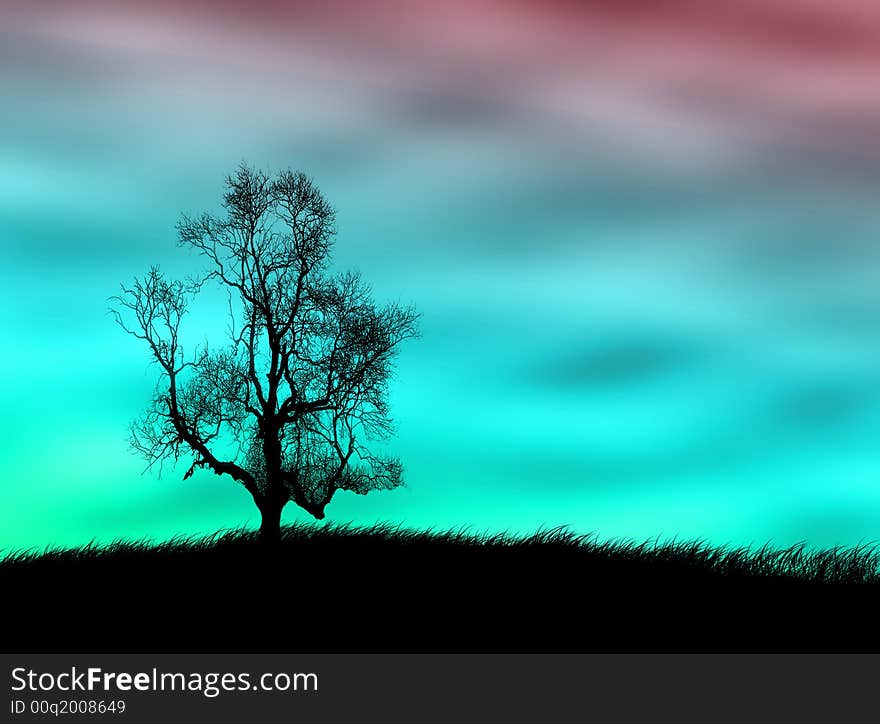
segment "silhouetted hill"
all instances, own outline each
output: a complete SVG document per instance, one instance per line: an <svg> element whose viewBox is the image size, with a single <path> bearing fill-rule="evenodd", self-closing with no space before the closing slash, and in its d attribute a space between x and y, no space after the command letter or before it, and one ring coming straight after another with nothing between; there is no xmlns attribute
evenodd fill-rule
<svg viewBox="0 0 880 724"><path fill-rule="evenodd" d="M415 651L668 651L879 650L880 641L875 620L880 594L877 553L873 547L811 552L800 546L783 551L715 548L702 543L645 544L601 543L559 529L523 538L409 532L389 527L367 529L291 526L277 547L265 546L252 533L230 532L203 539L181 539L157 545L118 543L107 546L9 555L0 564L5 649L12 651Z"/></svg>

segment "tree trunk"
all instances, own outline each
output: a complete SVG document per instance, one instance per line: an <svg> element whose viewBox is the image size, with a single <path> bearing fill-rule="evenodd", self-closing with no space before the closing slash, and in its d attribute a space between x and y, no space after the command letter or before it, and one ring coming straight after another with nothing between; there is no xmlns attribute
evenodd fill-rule
<svg viewBox="0 0 880 724"><path fill-rule="evenodd" d="M281 539L281 515L283 507L283 503L280 504L273 501L265 501L259 507L261 515L260 537L263 542L275 544L279 543Z"/></svg>

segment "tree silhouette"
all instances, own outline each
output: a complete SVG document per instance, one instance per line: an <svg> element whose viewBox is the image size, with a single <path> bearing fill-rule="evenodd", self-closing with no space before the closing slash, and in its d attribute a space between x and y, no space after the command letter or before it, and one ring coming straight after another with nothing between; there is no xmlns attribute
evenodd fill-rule
<svg viewBox="0 0 880 724"><path fill-rule="evenodd" d="M400 342L418 335L415 309L394 304L379 306L357 273L331 274L327 267L335 232L335 211L305 174L286 170L273 177L244 165L226 179L222 216L183 217L178 224L179 245L193 249L209 262L204 275L185 281L169 280L156 266L113 299L112 313L124 331L145 342L161 373L148 411L131 425L131 445L153 465L183 457L192 462L183 479L200 468L231 477L247 489L261 513L261 535L266 541L279 539L281 511L290 500L319 520L338 489L358 493L395 488L403 483L400 460L371 450L371 443L387 438L393 429L387 402L388 383ZM227 291L229 324L227 345L216 350L206 344L185 349L180 337L181 323L193 297L211 280Z"/></svg>

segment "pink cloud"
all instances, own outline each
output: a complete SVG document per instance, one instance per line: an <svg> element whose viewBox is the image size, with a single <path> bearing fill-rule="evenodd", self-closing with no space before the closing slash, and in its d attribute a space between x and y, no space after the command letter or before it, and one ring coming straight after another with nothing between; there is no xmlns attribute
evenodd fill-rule
<svg viewBox="0 0 880 724"><path fill-rule="evenodd" d="M295 2L197 2L182 10L170 2L122 2L61 3L23 7L15 17L19 25L52 29L58 39L127 52L214 56L277 69L288 59L301 59L304 48L342 74L370 73L377 83L427 93L435 90L488 97L566 122L574 128L587 123L683 137L707 135L713 144L725 136L740 144L744 136L774 136L847 144L855 132L862 143L880 135L880 5L860 0L746 0L736 3L702 0L618 1L512 0L416 2L402 0Z"/></svg>

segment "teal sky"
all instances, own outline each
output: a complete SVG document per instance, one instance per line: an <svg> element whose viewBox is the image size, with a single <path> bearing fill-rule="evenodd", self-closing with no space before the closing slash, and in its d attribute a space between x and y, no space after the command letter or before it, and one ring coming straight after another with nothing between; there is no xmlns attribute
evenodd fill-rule
<svg viewBox="0 0 880 724"><path fill-rule="evenodd" d="M337 268L359 268L381 298L415 303L422 313L422 339L404 347L392 396L399 432L394 447L406 466L407 488L363 497L339 493L327 511L329 523L389 521L419 528L528 531L559 524L608 537L704 538L715 543L848 544L880 538L880 166L872 140L802 116L792 124L778 107L770 118L755 98L737 98L737 111L698 112L681 100L663 100L616 73L583 78L529 56L500 70L488 62L505 47L488 44L467 65L460 46L427 50L305 30L294 48L218 21L205 27L101 9L76 14L9 13L0 29L0 328L3 332L0 397L0 548L198 533L257 522L257 512L243 488L205 473L183 483L184 465L157 478L126 448L127 423L147 404L155 377L144 349L118 329L106 313L108 296L154 263L180 276L201 269L199 260L176 247L174 225L181 214L217 209L224 176L243 160L270 170L290 167L308 172L338 210ZM220 342L225 312L207 298L190 322L193 336Z"/></svg>

